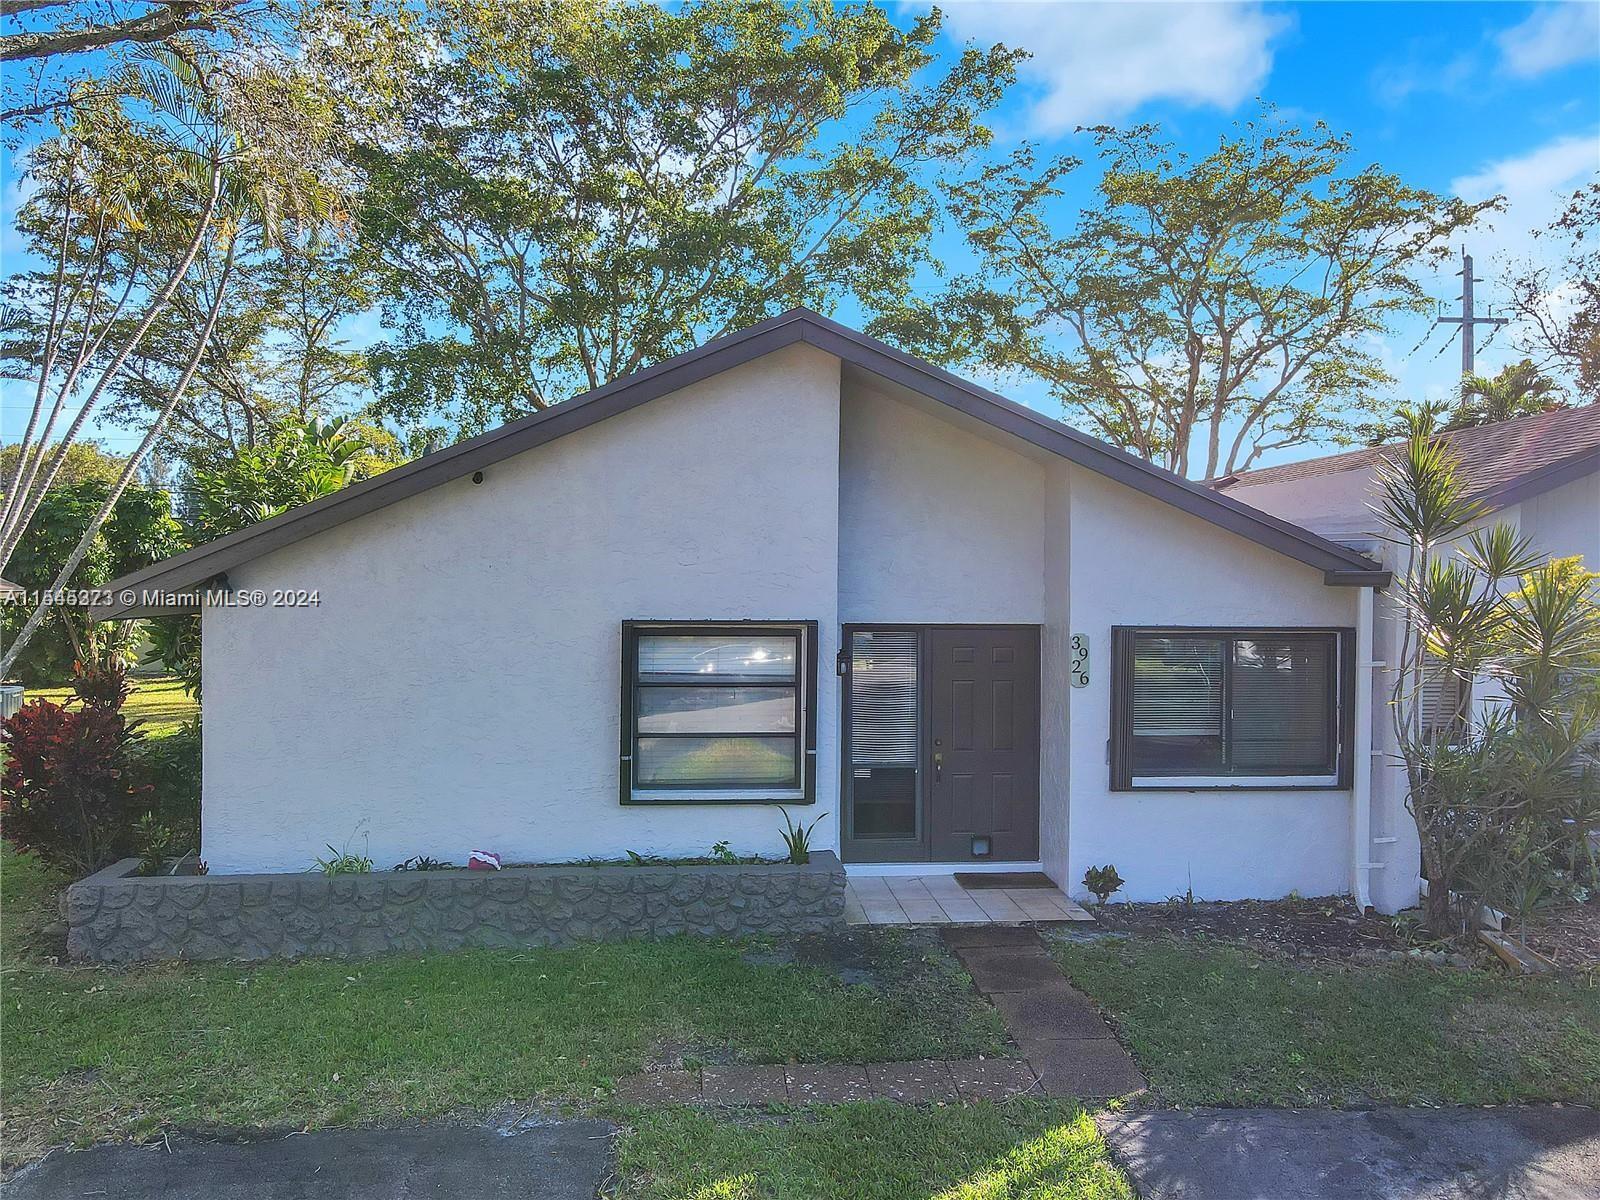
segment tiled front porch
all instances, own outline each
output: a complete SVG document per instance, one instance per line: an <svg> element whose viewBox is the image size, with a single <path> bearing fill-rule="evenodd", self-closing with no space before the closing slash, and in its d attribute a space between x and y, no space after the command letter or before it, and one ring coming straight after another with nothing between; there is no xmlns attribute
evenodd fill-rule
<svg viewBox="0 0 1600 1200"><path fill-rule="evenodd" d="M1056 888L965 888L949 874L918 876L850 876L847 883L845 918L848 923L874 925L948 925L971 924L1020 925L1038 922L1093 921L1091 914Z"/></svg>

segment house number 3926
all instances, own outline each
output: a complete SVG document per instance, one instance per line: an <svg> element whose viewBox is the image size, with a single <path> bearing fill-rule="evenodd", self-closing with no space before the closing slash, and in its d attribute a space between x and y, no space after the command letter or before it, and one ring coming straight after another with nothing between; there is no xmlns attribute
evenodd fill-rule
<svg viewBox="0 0 1600 1200"><path fill-rule="evenodd" d="M1089 683L1089 643L1087 637L1080 635L1072 635L1070 642L1070 664L1069 669L1071 686L1075 688L1087 687Z"/></svg>

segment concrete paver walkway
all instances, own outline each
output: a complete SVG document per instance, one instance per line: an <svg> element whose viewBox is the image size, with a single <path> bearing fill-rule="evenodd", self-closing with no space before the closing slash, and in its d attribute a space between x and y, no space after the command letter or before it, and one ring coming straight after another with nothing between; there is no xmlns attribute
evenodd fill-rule
<svg viewBox="0 0 1600 1200"><path fill-rule="evenodd" d="M1204 1110L1102 1115L1099 1122L1115 1156L1145 1200L1597 1200L1600 1196L1600 1110L1565 1106L1453 1109L1383 1109L1370 1111Z"/></svg>
<svg viewBox="0 0 1600 1200"><path fill-rule="evenodd" d="M845 921L852 924L887 925L936 925L971 924L1023 925L1038 922L1093 921L1093 916L1057 888L965 888L951 875L901 876L850 875L846 887Z"/></svg>
<svg viewBox="0 0 1600 1200"><path fill-rule="evenodd" d="M1021 1093L1096 1100L1128 1095L1145 1089L1144 1077L1087 998L1069 985L1032 928L988 925L948 928L941 933L971 975L978 990L995 1005L1024 1058L850 1064L724 1066L654 1072L618 1080L615 1096L624 1103L644 1105L673 1104L756 1105L775 1103L839 1103L878 1097L910 1103L980 1099L1004 1100Z"/></svg>
<svg viewBox="0 0 1600 1200"><path fill-rule="evenodd" d="M247 1200L407 1200L470 1197L474 1200L592 1200L609 1163L614 1127L601 1121L575 1120L508 1129L427 1124L392 1130L337 1130L243 1142L210 1142L184 1137L171 1138L170 1144L103 1146L80 1152L57 1151L19 1172L0 1189L5 1200Z"/></svg>
<svg viewBox="0 0 1600 1200"><path fill-rule="evenodd" d="M1118 1097L1145 1090L1144 1076L1089 1000L1068 983L1033 929L991 927L949 928L941 933L974 980L975 986L998 1008L1008 1030L1049 1095L1085 1099Z"/></svg>

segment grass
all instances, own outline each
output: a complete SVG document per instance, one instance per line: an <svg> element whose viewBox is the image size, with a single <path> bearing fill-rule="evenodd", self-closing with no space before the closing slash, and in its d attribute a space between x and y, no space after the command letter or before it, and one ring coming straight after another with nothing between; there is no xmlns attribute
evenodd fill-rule
<svg viewBox="0 0 1600 1200"><path fill-rule="evenodd" d="M1148 938L1082 943L1057 942L1051 949L1069 977L1109 1013L1162 1100L1185 1105L1477 1104L1556 1100L1600 1102L1600 990L1590 980L1510 979L1489 972L1447 970L1402 963L1373 965L1293 964L1227 945Z"/></svg>
<svg viewBox="0 0 1600 1200"><path fill-rule="evenodd" d="M664 1109L642 1116L618 1142L618 1183L609 1195L625 1200L918 1200L1133 1200L1133 1191L1108 1158L1106 1148L1088 1115L1072 1104L1014 1100L1003 1105L911 1107L875 1102L815 1109L776 1119L738 1124L686 1109Z"/></svg>
<svg viewBox="0 0 1600 1200"><path fill-rule="evenodd" d="M657 1061L867 1061L1005 1054L1003 1026L952 957L937 942L897 930L852 937L852 965L866 964L877 985L847 984L828 966L789 961L771 945L685 938L540 950L248 965L170 963L123 970L52 965L11 940L8 928L3 976L4 1074L1 1084L8 1157L25 1156L55 1142L141 1136L164 1124L196 1128L285 1127L423 1117L543 1097L604 1098L611 1080ZM0 852L5 925L25 927L47 909L53 882L27 856Z"/></svg>
<svg viewBox="0 0 1600 1200"><path fill-rule="evenodd" d="M32 854L16 852L9 843L0 841L0 964L8 964L34 954L42 941L40 934L44 926L58 919L57 898L66 881L63 875Z"/></svg>
<svg viewBox="0 0 1600 1200"><path fill-rule="evenodd" d="M159 736L177 731L200 714L199 703L185 691L180 681L172 676L133 677L133 686L123 711L128 720L141 720L140 732L148 736ZM26 699L42 698L57 704L64 704L73 695L70 687L27 688Z"/></svg>

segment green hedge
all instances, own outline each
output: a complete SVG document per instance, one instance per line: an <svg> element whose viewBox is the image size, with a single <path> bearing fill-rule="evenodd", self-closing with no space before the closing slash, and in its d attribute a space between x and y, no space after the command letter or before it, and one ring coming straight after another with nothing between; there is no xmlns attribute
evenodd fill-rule
<svg viewBox="0 0 1600 1200"><path fill-rule="evenodd" d="M150 808L161 822L173 830L182 851L199 851L201 780L201 734L197 722L167 735L139 739L134 748L134 767L141 781L153 786Z"/></svg>

